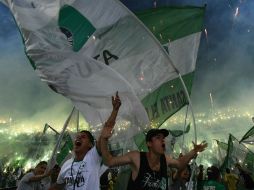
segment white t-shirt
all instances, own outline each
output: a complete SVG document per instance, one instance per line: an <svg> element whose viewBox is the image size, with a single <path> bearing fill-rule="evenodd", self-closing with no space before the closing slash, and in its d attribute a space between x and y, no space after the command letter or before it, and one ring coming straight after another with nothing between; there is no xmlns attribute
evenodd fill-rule
<svg viewBox="0 0 254 190"><path fill-rule="evenodd" d="M100 155L98 153L95 146L93 148L89 150L82 161L76 162L75 162L73 158L66 161L61 168L57 181L57 184L65 184L65 189L68 190L99 190L100 188L100 182L99 178L100 178L101 163L102 159Z"/></svg>
<svg viewBox="0 0 254 190"><path fill-rule="evenodd" d="M17 188L17 190L43 190L44 188L43 183L42 185L41 181L37 181L29 182L29 179L34 176L36 175L32 172L30 172L24 175L19 183L19 184Z"/></svg>

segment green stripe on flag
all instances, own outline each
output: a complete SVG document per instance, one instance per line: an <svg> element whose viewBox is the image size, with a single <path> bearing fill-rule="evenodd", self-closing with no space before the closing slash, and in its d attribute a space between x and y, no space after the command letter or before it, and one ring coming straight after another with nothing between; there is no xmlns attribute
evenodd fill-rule
<svg viewBox="0 0 254 190"><path fill-rule="evenodd" d="M241 142L247 141L247 140L251 142L252 141L254 141L254 126L249 130L247 131L245 135L244 135L240 141Z"/></svg>
<svg viewBox="0 0 254 190"><path fill-rule="evenodd" d="M246 156L243 162L246 169L250 171L253 171L254 167L254 153L249 151Z"/></svg>
<svg viewBox="0 0 254 190"><path fill-rule="evenodd" d="M75 51L79 51L89 38L95 31L96 30L94 26L81 14L74 8L66 5L61 8L59 15L59 18L58 23L61 28L65 29L65 34L69 40L73 40L73 50Z"/></svg>
<svg viewBox="0 0 254 190"><path fill-rule="evenodd" d="M147 112L148 116L150 120L153 124L154 126L158 127L165 122L168 118L179 110L185 105L188 103L183 87L183 86L179 78L172 80L163 84L157 89L145 97L142 101L143 104ZM194 76L194 72L192 72L182 77L186 85L187 89L189 93L191 92L192 82Z"/></svg>
<svg viewBox="0 0 254 190"><path fill-rule="evenodd" d="M136 145L140 151L147 152L148 150L145 138L146 138L144 132L142 132L134 136L134 141Z"/></svg>
<svg viewBox="0 0 254 190"><path fill-rule="evenodd" d="M227 151L228 147L228 144L220 141L216 140L218 147L223 150Z"/></svg>
<svg viewBox="0 0 254 190"><path fill-rule="evenodd" d="M205 7L163 7L161 8L152 9L141 12L136 13L136 15L146 26L162 44L164 44L194 33L200 32L202 28L205 11Z"/></svg>
<svg viewBox="0 0 254 190"><path fill-rule="evenodd" d="M190 130L190 124L188 124L185 130L186 131L180 130L168 130L173 137L179 137L185 133L188 133Z"/></svg>
<svg viewBox="0 0 254 190"><path fill-rule="evenodd" d="M72 152L73 146L73 142L71 137L69 133L66 133L66 134L63 140L64 143L60 149L60 151L57 155L56 157L56 161L60 166L66 158L70 153L71 150Z"/></svg>
<svg viewBox="0 0 254 190"><path fill-rule="evenodd" d="M223 171L225 168L229 168L234 167L235 164L238 163L245 169L247 169L251 171L253 171L254 163L254 153L241 143L232 135L230 133L228 143L227 155L221 168Z"/></svg>

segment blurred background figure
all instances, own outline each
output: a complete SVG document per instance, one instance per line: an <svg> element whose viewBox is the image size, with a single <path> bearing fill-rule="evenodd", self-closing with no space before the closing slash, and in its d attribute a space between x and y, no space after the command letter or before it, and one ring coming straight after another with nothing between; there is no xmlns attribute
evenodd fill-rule
<svg viewBox="0 0 254 190"><path fill-rule="evenodd" d="M187 188L190 178L191 173L191 169L189 165L187 165L187 167L182 170L179 170L174 174L173 179L173 183L171 187L172 190L187 190Z"/></svg>
<svg viewBox="0 0 254 190"><path fill-rule="evenodd" d="M211 190L209 189L216 190L226 190L226 188L222 182L221 184L221 174L219 169L215 166L210 166L212 167L207 168L207 172L208 180L204 181L203 190Z"/></svg>
<svg viewBox="0 0 254 190"><path fill-rule="evenodd" d="M239 177L236 175L232 173L231 173L229 168L226 168L226 172L224 176L224 181L227 186L228 190L237 190L237 184L239 180Z"/></svg>
<svg viewBox="0 0 254 190"><path fill-rule="evenodd" d="M243 184L246 189L250 190L254 190L254 182L251 176L250 172L244 170L238 162L237 164L236 162L235 167L238 169L240 178L239 177L240 181L243 181Z"/></svg>
<svg viewBox="0 0 254 190"><path fill-rule="evenodd" d="M58 175L61 169L61 167L60 166L56 164L53 168L50 176L50 181L51 185L55 183L56 183Z"/></svg>
<svg viewBox="0 0 254 190"><path fill-rule="evenodd" d="M49 178L44 178L42 181L43 187L44 185L45 190L49 190L47 189L52 186L52 185L56 183L59 173L61 169L61 167L57 164L55 164L53 168L51 170Z"/></svg>
<svg viewBox="0 0 254 190"><path fill-rule="evenodd" d="M46 172L47 164L47 162L43 161L42 161L38 163L34 169L23 176L18 186L17 190L44 190L45 188L41 180L51 175L50 171Z"/></svg>
<svg viewBox="0 0 254 190"><path fill-rule="evenodd" d="M204 167L201 163L198 168L197 179L197 189L202 189L204 178Z"/></svg>

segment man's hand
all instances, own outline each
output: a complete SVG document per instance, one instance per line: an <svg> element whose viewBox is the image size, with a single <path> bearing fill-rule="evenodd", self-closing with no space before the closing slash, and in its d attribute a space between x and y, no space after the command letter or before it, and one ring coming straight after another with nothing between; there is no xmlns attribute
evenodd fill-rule
<svg viewBox="0 0 254 190"><path fill-rule="evenodd" d="M115 96L116 97L112 96L112 100L113 110L117 110L118 111L121 105L121 101L119 96L118 95L118 91L117 91Z"/></svg>
<svg viewBox="0 0 254 190"><path fill-rule="evenodd" d="M194 148L194 150L196 153L204 151L207 146L208 146L208 143L206 141L202 141L200 144L196 144L193 142L192 141Z"/></svg>

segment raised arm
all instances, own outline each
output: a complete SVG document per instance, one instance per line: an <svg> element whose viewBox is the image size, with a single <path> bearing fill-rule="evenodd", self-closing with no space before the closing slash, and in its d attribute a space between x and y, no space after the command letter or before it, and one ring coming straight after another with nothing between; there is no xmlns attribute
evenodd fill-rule
<svg viewBox="0 0 254 190"><path fill-rule="evenodd" d="M42 180L42 179L50 176L52 171L50 170L44 173L45 174L37 175L33 176L29 178L29 182L39 181Z"/></svg>
<svg viewBox="0 0 254 190"><path fill-rule="evenodd" d="M113 128L115 124L116 119L119 109L121 105L121 101L119 96L117 91L115 96L112 96L112 104L113 108L111 114L105 124L104 127L107 126L109 126ZM97 142L96 145L97 150L101 155L101 137L99 137Z"/></svg>
<svg viewBox="0 0 254 190"><path fill-rule="evenodd" d="M117 92L115 97L112 97L112 100L113 110L111 115L105 124L102 130L100 138L100 146L104 164L111 167L114 166L116 166L130 164L132 168L135 164L133 163L137 163L136 159L139 158L139 152L135 151L130 152L122 156L115 157L111 155L111 154L108 149L108 139L112 136L113 132L113 127L114 129L115 122L119 108L121 104L120 98L119 97Z"/></svg>
<svg viewBox="0 0 254 190"><path fill-rule="evenodd" d="M203 142L197 145L198 144L193 143L194 147L191 151L181 157L177 158L179 159L175 159L171 158L168 154L166 157L166 160L168 165L176 168L182 170L180 169L184 169L190 161L192 159L196 157L198 153L204 151L208 144L204 141Z"/></svg>
<svg viewBox="0 0 254 190"><path fill-rule="evenodd" d="M112 133L110 128L106 126L106 127L103 128L101 136L101 151L103 159L103 163L106 165L110 167L117 166L125 165L129 164L134 172L134 170L138 170L139 166L138 167L139 161L139 157L140 153L137 151L132 151L127 153L122 156L112 156L108 149L108 138L111 137Z"/></svg>

